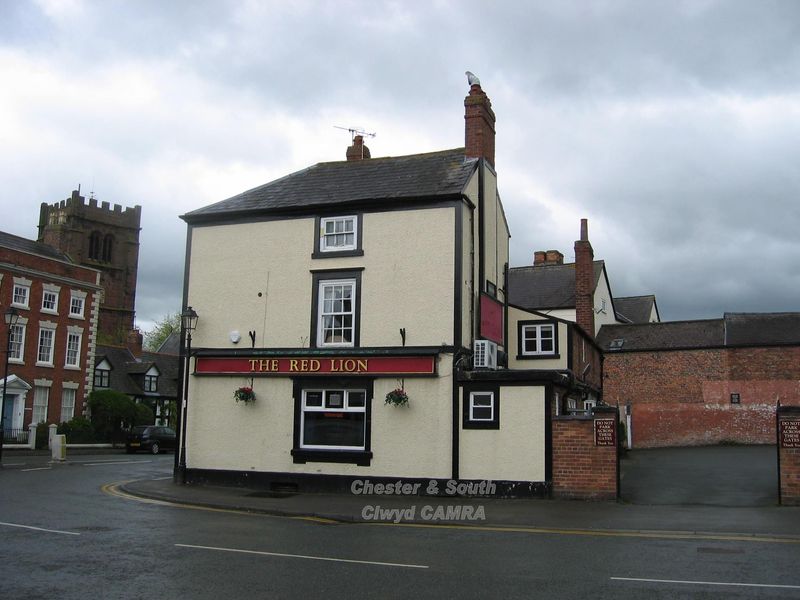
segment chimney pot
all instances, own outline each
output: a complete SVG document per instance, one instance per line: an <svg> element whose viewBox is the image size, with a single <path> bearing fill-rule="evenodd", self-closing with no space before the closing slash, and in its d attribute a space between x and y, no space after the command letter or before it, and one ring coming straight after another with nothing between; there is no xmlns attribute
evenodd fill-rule
<svg viewBox="0 0 800 600"><path fill-rule="evenodd" d="M556 250L547 250L546 253L546 265L563 265L564 255L560 251Z"/></svg>
<svg viewBox="0 0 800 600"><path fill-rule="evenodd" d="M580 239L582 241L588 241L588 219L582 218L581 220Z"/></svg>
<svg viewBox="0 0 800 600"><path fill-rule="evenodd" d="M545 264L546 260L547 253L544 251L534 251L534 266L537 266Z"/></svg>

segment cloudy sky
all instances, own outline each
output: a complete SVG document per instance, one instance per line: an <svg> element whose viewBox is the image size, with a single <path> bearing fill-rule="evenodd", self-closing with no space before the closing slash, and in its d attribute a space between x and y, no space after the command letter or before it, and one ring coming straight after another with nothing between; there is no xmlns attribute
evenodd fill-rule
<svg viewBox="0 0 800 600"><path fill-rule="evenodd" d="M530 263L534 249L561 249L571 262L581 216L587 218L596 258L605 259L615 296L655 293L664 319L714 318L726 311L800 311L800 2L746 1L426 1L380 2L322 1L0 0L0 230L35 239L40 203L65 199L76 187L104 202L143 207L137 307L137 322L145 330L165 314L179 311L186 225L177 216L317 162L343 159L350 135L334 126L358 127L378 134L368 141L373 156L401 155L462 146L466 69L478 74L497 114L497 167L500 189L512 231L512 267Z"/></svg>

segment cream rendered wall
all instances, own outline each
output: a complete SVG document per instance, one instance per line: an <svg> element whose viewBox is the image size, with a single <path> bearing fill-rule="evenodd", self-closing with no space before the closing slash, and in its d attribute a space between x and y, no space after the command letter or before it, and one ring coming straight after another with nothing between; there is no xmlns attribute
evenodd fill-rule
<svg viewBox="0 0 800 600"><path fill-rule="evenodd" d="M396 407L383 404L386 393L399 385L395 378L375 379L372 402L371 425L372 461L369 467L332 463L317 463L295 464L290 453L293 446L294 408L291 379L284 377L255 377L253 385L257 398L253 406L236 403L233 397L233 390L242 385L249 385L249 379L241 376L219 377L190 377L187 429L187 467L192 468L249 471L433 478L449 478L451 473L452 409L452 357L441 354L436 368L440 376L429 378L406 378L404 384L410 399L409 407Z"/></svg>
<svg viewBox="0 0 800 600"><path fill-rule="evenodd" d="M510 369L567 369L568 328L565 324L556 322L557 327L559 358L555 359L537 359L521 360L517 359L519 347L518 342L518 322L532 320L548 320L547 318L513 307L509 307L509 326L508 330L509 342L508 360Z"/></svg>
<svg viewBox="0 0 800 600"><path fill-rule="evenodd" d="M618 324L613 308L611 292L607 283L605 269L602 270L594 295L595 323L595 336L603 325Z"/></svg>
<svg viewBox="0 0 800 600"><path fill-rule="evenodd" d="M545 386L506 386L499 389L500 430L462 429L460 433L460 452L459 475L462 479L485 479L539 482L545 480Z"/></svg>
<svg viewBox="0 0 800 600"><path fill-rule="evenodd" d="M479 176L476 170L465 188L465 194L473 204L474 209L464 205L462 212L462 230L463 234L462 249L463 256L462 271L463 278L462 293L462 342L464 346L471 347L474 336L474 320L476 316L477 306L478 250L474 245L479 238L479 215L478 211L479 193Z"/></svg>
<svg viewBox="0 0 800 600"><path fill-rule="evenodd" d="M200 317L193 338L193 348L249 348L248 330L257 331L256 347L301 348L309 346L312 298L312 269L362 268L360 346L400 346L400 327L407 329L406 345L435 346L453 343L454 241L454 208L442 208L363 214L363 257L313 259L314 218L305 218L192 228L188 300ZM440 377L404 379L412 403L408 409L383 405L385 394L399 385L396 378L375 379L372 406L372 463L370 467L331 463L294 464L290 451L293 445L294 407L290 377L256 377L253 382L258 401L252 406L234 402L233 390L250 382L249 376L190 376L187 428L187 464L190 468L419 477L449 477L451 468L452 404L452 358L442 354L437 367ZM244 339L236 346L230 341L228 332L238 330Z"/></svg>
<svg viewBox="0 0 800 600"><path fill-rule="evenodd" d="M305 218L192 228L188 302L200 314L193 342L196 347L235 347L229 340L229 331L238 330L248 344L247 331L256 330L258 347L300 348L309 346L312 298L312 269L362 268L360 339L362 346L401 345L399 328L406 327L408 345L438 345L452 343L454 232L453 207L380 213L365 213L363 217L363 257L311 259L314 237L314 218Z"/></svg>

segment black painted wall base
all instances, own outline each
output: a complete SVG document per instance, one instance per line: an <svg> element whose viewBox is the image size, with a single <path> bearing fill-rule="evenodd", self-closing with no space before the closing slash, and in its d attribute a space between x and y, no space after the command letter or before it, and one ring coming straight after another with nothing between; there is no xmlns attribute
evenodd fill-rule
<svg viewBox="0 0 800 600"><path fill-rule="evenodd" d="M267 491L275 493L328 493L353 494L353 482L358 481L357 489L362 489L363 483L367 481L371 484L420 484L418 496L517 498L549 498L553 487L551 482L505 481L491 480L494 487L490 493L484 494L479 493L449 494L448 490L458 490L457 484L469 484L460 488L476 490L487 489L487 485L481 486L482 480L458 480L418 478L330 475L199 469L186 469L186 482L190 484L226 485ZM438 493L431 493L434 489Z"/></svg>

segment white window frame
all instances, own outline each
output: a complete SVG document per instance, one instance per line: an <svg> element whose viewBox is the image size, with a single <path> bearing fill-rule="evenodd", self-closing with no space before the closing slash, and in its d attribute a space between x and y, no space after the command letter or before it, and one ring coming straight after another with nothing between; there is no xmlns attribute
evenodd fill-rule
<svg viewBox="0 0 800 600"><path fill-rule="evenodd" d="M86 297L86 293L73 290L71 293L70 301L69 316L73 318L79 318L83 320L84 316Z"/></svg>
<svg viewBox="0 0 800 600"><path fill-rule="evenodd" d="M58 310L60 291L60 287L49 284L43 284L41 312L48 314L58 314Z"/></svg>
<svg viewBox="0 0 800 600"><path fill-rule="evenodd" d="M357 215L346 215L348 216L325 217L320 218L320 237L319 248L320 252L336 252L341 251L356 250L358 246L358 219ZM337 236L347 236L352 234L352 243L345 243L338 245L335 242ZM336 231L337 223L342 223L344 228L340 231ZM332 224L334 231L327 233L328 224ZM352 222L352 229L347 231L346 226Z"/></svg>
<svg viewBox="0 0 800 600"><path fill-rule="evenodd" d="M50 386L34 385L34 395L32 413L32 423L36 424L44 422L47 422L49 403Z"/></svg>
<svg viewBox="0 0 800 600"><path fill-rule="evenodd" d="M469 421L474 422L494 422L496 419L495 415L496 407L496 401L494 391L478 390L480 391L471 391L469 394ZM474 413L474 408L487 408L487 405L476 405L476 399L479 396L488 396L489 399L490 417L476 417Z"/></svg>
<svg viewBox="0 0 800 600"><path fill-rule="evenodd" d="M158 389L158 375L151 375L145 374L144 379L144 386L143 388L145 392L157 393Z"/></svg>
<svg viewBox="0 0 800 600"><path fill-rule="evenodd" d="M56 333L56 328L55 324L45 322L41 322L40 325L37 349L37 355L36 366L46 366L53 367L53 362ZM43 358L43 350L47 352Z"/></svg>
<svg viewBox="0 0 800 600"><path fill-rule="evenodd" d="M61 417L59 422L67 422L73 419L74 415L75 404L77 393L77 389L73 388L64 387L62 391Z"/></svg>
<svg viewBox="0 0 800 600"><path fill-rule="evenodd" d="M74 331L68 331L65 356L65 368L80 368L82 337L82 332Z"/></svg>
<svg viewBox="0 0 800 600"><path fill-rule="evenodd" d="M12 294L12 306L19 308L29 309L30 299L31 281L23 278L16 278L15 276Z"/></svg>
<svg viewBox="0 0 800 600"><path fill-rule="evenodd" d="M10 337L9 342L9 363L23 364L24 362L25 340L27 327L25 322L20 321L12 327L9 333Z"/></svg>
<svg viewBox="0 0 800 600"><path fill-rule="evenodd" d="M93 387L102 389L106 389L110 387L110 369L95 368L93 376ZM100 384L97 383L98 379L98 373L100 376ZM105 383L105 385L101 384Z"/></svg>
<svg viewBox="0 0 800 600"><path fill-rule="evenodd" d="M530 324L522 325L521 330L521 354L524 356L554 356L556 353L556 341L557 329L555 323L543 323L541 324ZM552 350L542 350L542 340L543 342L542 331L545 329L549 329L551 333ZM535 351L527 350L527 342L535 341ZM533 332L534 336L529 336L529 332Z"/></svg>
<svg viewBox="0 0 800 600"><path fill-rule="evenodd" d="M305 449L328 450L366 450L366 406L369 401L366 389L356 388L309 388L302 391L299 440L300 448ZM359 413L363 414L363 431L362 444L358 446L345 446L305 444L304 438L305 428L305 415L309 412L319 412L336 413L340 412ZM342 407L328 405L328 394L341 392L343 396ZM308 393L322 393L322 406L308 406L307 401ZM350 397L353 393L363 394L364 401L362 406L351 406Z"/></svg>
<svg viewBox="0 0 800 600"><path fill-rule="evenodd" d="M356 314L357 284L354 278L348 279L332 279L319 281L318 290L317 319L317 347L354 347L356 337ZM350 312L338 311L325 312L325 290L337 286L350 287ZM326 317L334 318L338 317L343 318L349 316L351 321L349 341L325 341L326 323ZM332 333L338 328L331 328ZM347 330L343 326L342 331ZM335 298L330 301L336 302Z"/></svg>

